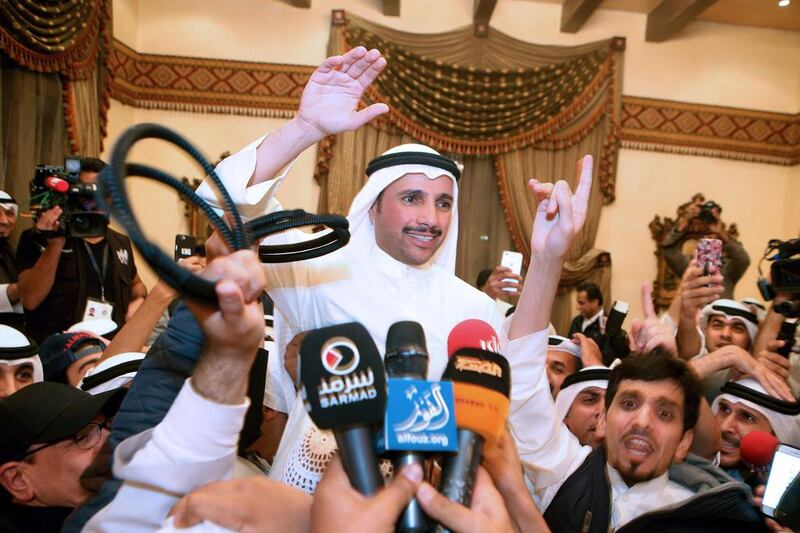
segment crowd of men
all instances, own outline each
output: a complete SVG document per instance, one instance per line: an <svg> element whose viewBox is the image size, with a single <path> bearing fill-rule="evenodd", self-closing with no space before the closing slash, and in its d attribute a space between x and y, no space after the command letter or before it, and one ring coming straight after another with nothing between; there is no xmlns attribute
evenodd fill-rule
<svg viewBox="0 0 800 533"><path fill-rule="evenodd" d="M590 155L579 161L574 192L563 180L529 183L536 201L530 259L524 277L500 266L482 273L475 288L455 277L459 170L453 161L426 146L406 143L377 156L349 210L350 243L336 252L303 262L265 264L250 250L231 252L216 233L206 241L206 256L183 259L181 265L216 285L216 305L185 299L161 281L148 293L138 275L129 239L109 228L103 237L69 237L60 232L60 207L41 213L34 228L23 231L15 251L9 240L20 211L14 198L0 194L0 531L134 532L138 531L390 531L413 498L432 522L455 532L540 531L790 531L760 511L766 473L743 460L739 444L752 431L766 432L785 444L800 448L797 356L783 357L777 333L784 319L772 310L759 316L751 302L735 301L731 290L750 260L717 216L707 233L723 240L729 260L719 271L675 255L673 238L663 246L682 282L672 307L659 317L647 282L642 289L643 316L631 320L625 353L615 354L606 338L606 303L598 286L587 281L576 287L579 314L559 336L549 322L565 258L586 217L594 163ZM448 335L460 322L478 318L495 330L492 349L503 355L511 369L510 408L503 436L485 446L469 506L449 500L437 487L442 457L384 472L385 486L369 497L353 488L331 432L320 429L309 419L297 375L299 346L309 331L346 322L362 323L378 347L385 346L390 325L411 319L423 326L429 357L427 379L439 380L448 363ZM310 77L295 118L222 161L216 170L236 204L255 215L282 209L275 196L298 154L327 136L358 128L389 110L385 103L358 106L364 92L387 65L380 52L359 47L324 61ZM80 180L95 181L103 162L86 160ZM269 243L298 242L304 235L296 230L269 237ZM218 210L221 202L205 183L197 193ZM699 212L694 205L675 228L681 232ZM265 292L275 308L265 332Z"/></svg>

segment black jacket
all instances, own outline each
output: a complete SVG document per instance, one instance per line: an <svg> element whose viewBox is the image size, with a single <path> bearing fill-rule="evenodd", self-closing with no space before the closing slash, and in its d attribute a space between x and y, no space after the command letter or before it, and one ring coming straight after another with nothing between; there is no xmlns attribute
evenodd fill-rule
<svg viewBox="0 0 800 533"><path fill-rule="evenodd" d="M702 458L690 455L684 463L673 465L669 471L669 479L696 492L696 496L678 505L643 514L618 529L616 533L734 533L743 532L756 533L768 530L752 504L750 489L743 483L735 481L721 470ZM611 511L611 487L606 475L606 457L602 445L590 454L581 466L565 481L544 513L544 517L553 533L605 533L609 530Z"/></svg>
<svg viewBox="0 0 800 533"><path fill-rule="evenodd" d="M99 299L100 294L87 294L87 276L95 276L82 239L69 236L60 256L52 288L41 304L35 309L25 309L28 335L41 344L45 338L54 333L63 331L82 319L88 295ZM106 299L114 304L113 320L120 326L125 322L125 316L131 299L131 287L137 273L130 241L127 237L109 228L105 237L109 247L107 267L104 283L106 290ZM17 250L17 264L20 272L33 267L45 248L47 242L34 230L27 230L21 235Z"/></svg>

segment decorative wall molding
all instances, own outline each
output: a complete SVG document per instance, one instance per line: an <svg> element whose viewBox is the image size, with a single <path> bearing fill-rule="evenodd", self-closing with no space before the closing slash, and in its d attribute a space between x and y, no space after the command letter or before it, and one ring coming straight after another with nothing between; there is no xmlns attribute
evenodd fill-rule
<svg viewBox="0 0 800 533"><path fill-rule="evenodd" d="M203 113L237 114L253 116L291 118L298 107L302 90L315 67L310 66L250 62L139 53L118 40L114 40L109 62L112 97L120 102L134 107Z"/></svg>
<svg viewBox="0 0 800 533"><path fill-rule="evenodd" d="M250 62L138 53L118 40L114 40L109 61L112 98L134 107L207 113L236 114L254 116L288 118L296 112L302 90L313 70L313 66ZM623 96L620 133L623 148L715 157L780 165L800 165L800 114L785 114L629 96Z"/></svg>
<svg viewBox="0 0 800 533"><path fill-rule="evenodd" d="M795 165L800 163L800 114L782 114L745 109L715 106L628 96L624 96L622 104L621 133L622 147L626 148L715 157L781 165Z"/></svg>

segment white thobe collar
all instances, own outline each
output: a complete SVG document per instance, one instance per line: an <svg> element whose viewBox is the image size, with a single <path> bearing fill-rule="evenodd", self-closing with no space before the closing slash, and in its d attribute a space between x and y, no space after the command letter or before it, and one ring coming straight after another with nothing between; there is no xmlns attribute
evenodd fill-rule
<svg viewBox="0 0 800 533"><path fill-rule="evenodd" d="M391 278L398 279L410 278L415 279L425 276L433 266L431 262L418 266L414 266L403 263L395 259L384 251L374 242L368 251L369 257L369 263L386 275Z"/></svg>
<svg viewBox="0 0 800 533"><path fill-rule="evenodd" d="M662 475L647 481L637 483L630 487L625 482L617 470L607 463L606 470L612 491L611 500L611 527L615 530L641 515L645 513L664 506L665 502L662 499L669 482L668 471L665 471Z"/></svg>
<svg viewBox="0 0 800 533"><path fill-rule="evenodd" d="M590 318L589 319L583 318L582 325L582 331L585 331L585 329L595 322L599 320L603 315L603 309L601 308L598 312L597 314Z"/></svg>

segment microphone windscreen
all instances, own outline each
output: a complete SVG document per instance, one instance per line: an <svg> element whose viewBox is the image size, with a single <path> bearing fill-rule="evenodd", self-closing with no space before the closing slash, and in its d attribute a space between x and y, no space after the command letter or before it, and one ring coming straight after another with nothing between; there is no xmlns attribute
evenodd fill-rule
<svg viewBox="0 0 800 533"><path fill-rule="evenodd" d="M391 325L387 333L385 357L384 362L388 377L406 377L420 379L426 379L429 358L427 350L426 339L423 328L419 323L411 321L401 321Z"/></svg>
<svg viewBox="0 0 800 533"><path fill-rule="evenodd" d="M483 320L475 319L469 319L461 322L452 329L448 337L447 346L448 354L451 358L455 352L462 348L478 348L483 350L487 350L499 353L499 340L496 332L493 327Z"/></svg>
<svg viewBox="0 0 800 533"><path fill-rule="evenodd" d="M305 337L300 348L300 377L304 402L311 418L317 426L323 429L335 429L361 424L377 424L383 420L386 401L385 375L380 355L373 340L364 326L358 323L347 323L311 331Z"/></svg>
<svg viewBox="0 0 800 533"><path fill-rule="evenodd" d="M767 466L771 464L773 457L778 446L780 444L778 439L770 433L762 431L752 431L741 439L740 446L740 452L742 460L750 465L757 467Z"/></svg>
<svg viewBox="0 0 800 533"><path fill-rule="evenodd" d="M387 353L410 345L426 347L426 339L423 328L418 322L410 321L400 321L391 325L387 333L386 346Z"/></svg>
<svg viewBox="0 0 800 533"><path fill-rule="evenodd" d="M449 360L442 379L453 381L456 418L456 423L459 428L469 429L483 436L488 443L500 438L504 429L510 406L509 396L510 390L510 365L504 356L489 351L472 348L463 348L456 351Z"/></svg>
<svg viewBox="0 0 800 533"><path fill-rule="evenodd" d="M45 179L45 185L50 188L58 192L62 193L66 193L69 188L69 183L63 179L51 176Z"/></svg>

